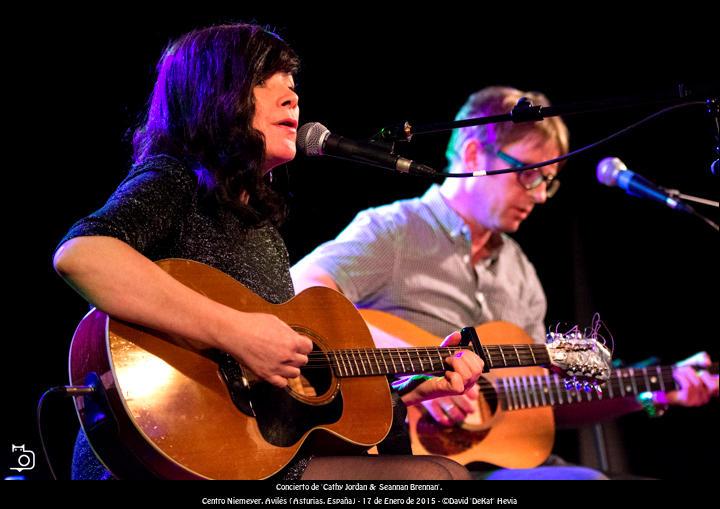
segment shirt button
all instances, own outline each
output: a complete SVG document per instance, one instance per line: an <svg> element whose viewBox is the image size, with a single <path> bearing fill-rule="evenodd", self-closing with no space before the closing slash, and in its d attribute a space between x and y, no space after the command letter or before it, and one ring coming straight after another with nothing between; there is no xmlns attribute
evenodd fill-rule
<svg viewBox="0 0 720 509"><path fill-rule="evenodd" d="M469 264L470 262L470 255L467 255L467 254L463 256L463 261L465 264Z"/></svg>

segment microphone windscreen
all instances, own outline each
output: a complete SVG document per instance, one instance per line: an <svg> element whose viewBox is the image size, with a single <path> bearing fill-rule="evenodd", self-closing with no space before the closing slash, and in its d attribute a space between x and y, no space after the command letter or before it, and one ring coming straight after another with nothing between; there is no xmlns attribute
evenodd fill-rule
<svg viewBox="0 0 720 509"><path fill-rule="evenodd" d="M322 148L322 143L329 131L325 126L317 122L311 122L305 124L298 129L296 143L299 150L306 156L318 156L323 155Z"/></svg>
<svg viewBox="0 0 720 509"><path fill-rule="evenodd" d="M619 173L627 169L626 165L617 157L606 157L597 164L596 172L597 180L601 183L608 186L616 186Z"/></svg>

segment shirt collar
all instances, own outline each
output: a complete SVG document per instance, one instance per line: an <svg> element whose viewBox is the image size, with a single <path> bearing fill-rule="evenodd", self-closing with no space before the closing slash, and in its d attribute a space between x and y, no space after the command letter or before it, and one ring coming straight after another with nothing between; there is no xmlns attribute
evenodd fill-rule
<svg viewBox="0 0 720 509"><path fill-rule="evenodd" d="M448 235L454 239L461 236L466 236L469 240L470 236L470 231L464 220L451 208L443 198L440 192L440 188L437 184L433 184L420 199L429 209L439 224Z"/></svg>
<svg viewBox="0 0 720 509"><path fill-rule="evenodd" d="M463 237L469 241L471 240L470 229L461 216L447 204L441 194L439 185L433 184L420 199L429 209L439 224L450 238L454 240ZM498 258L504 242L503 233L493 233L488 242L488 246L491 256L487 259L488 263L494 263Z"/></svg>

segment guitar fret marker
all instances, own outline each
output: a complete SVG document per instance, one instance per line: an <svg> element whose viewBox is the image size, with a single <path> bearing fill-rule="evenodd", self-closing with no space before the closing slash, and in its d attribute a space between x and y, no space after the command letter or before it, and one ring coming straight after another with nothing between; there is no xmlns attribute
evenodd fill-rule
<svg viewBox="0 0 720 509"><path fill-rule="evenodd" d="M652 392L652 388L648 377L647 368L643 368L642 371L646 389L648 392Z"/></svg>

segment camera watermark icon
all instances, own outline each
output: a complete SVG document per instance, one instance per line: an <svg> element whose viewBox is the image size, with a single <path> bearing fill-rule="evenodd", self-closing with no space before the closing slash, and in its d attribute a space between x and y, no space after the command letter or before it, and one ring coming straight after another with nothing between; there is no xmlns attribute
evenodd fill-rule
<svg viewBox="0 0 720 509"><path fill-rule="evenodd" d="M30 470L34 469L35 465L35 455L34 451L30 450L26 450L25 444L17 445L12 444L11 452L14 454L18 454L17 458L16 458L18 466L14 467L10 467L10 470L14 470L18 472L21 472L25 470Z"/></svg>

